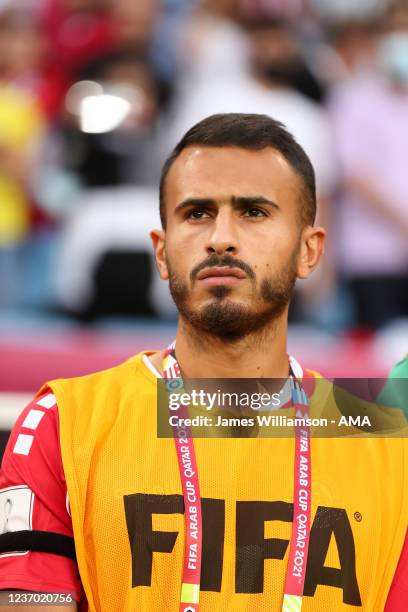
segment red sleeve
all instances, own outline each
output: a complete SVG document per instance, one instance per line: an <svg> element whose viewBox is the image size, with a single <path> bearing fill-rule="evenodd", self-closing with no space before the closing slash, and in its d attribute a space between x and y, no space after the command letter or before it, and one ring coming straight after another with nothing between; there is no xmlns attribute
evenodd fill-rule
<svg viewBox="0 0 408 612"><path fill-rule="evenodd" d="M66 484L62 464L59 440L59 423L57 407L54 395L47 389L44 393L27 406L18 419L11 434L4 454L0 476L0 533L31 529L58 533L73 537L73 533ZM69 558L49 553L27 551L23 552L0 554L0 589L14 589L50 592L71 593L78 602L81 598L81 584L76 563Z"/></svg>
<svg viewBox="0 0 408 612"><path fill-rule="evenodd" d="M408 604L408 531L407 533L399 561L388 596L384 612L406 612Z"/></svg>

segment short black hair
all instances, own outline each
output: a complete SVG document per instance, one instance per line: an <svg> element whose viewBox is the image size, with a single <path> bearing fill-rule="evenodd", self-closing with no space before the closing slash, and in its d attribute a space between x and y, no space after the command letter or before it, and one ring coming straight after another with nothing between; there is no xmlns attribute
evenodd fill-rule
<svg viewBox="0 0 408 612"><path fill-rule="evenodd" d="M300 218L302 225L313 225L316 217L316 189L314 169L306 153L283 124L264 114L222 113L209 116L189 129L170 154L163 166L160 181L160 215L162 227L166 228L165 193L165 184L168 173L173 163L183 150L190 146L215 147L237 147L250 150L261 150L267 147L271 147L279 151L302 180L303 184L299 206Z"/></svg>

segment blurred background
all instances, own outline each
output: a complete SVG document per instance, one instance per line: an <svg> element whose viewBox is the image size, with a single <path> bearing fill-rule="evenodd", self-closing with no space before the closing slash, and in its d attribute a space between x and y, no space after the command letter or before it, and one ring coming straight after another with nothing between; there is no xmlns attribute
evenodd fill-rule
<svg viewBox="0 0 408 612"><path fill-rule="evenodd" d="M299 283L290 316L290 350L301 362L330 376L386 376L391 366L408 352L408 1L381 0L89 0L0 0L0 427L2 444L17 414L46 379L84 374L116 364L142 349L160 349L175 335L176 313L165 284L157 278L147 232L158 225L158 180L162 163L176 142L193 123L215 112L264 112L283 122L309 154L318 176L319 220L328 230L329 246L323 266L306 285Z"/></svg>

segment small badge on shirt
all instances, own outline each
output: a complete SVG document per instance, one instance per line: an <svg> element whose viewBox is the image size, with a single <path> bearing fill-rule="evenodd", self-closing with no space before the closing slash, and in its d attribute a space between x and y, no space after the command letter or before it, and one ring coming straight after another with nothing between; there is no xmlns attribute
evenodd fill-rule
<svg viewBox="0 0 408 612"><path fill-rule="evenodd" d="M0 490L0 535L10 532L32 530L32 517L34 501L34 492L25 485L19 485ZM4 556L20 554L26 554L27 550L22 552L5 553L0 556Z"/></svg>

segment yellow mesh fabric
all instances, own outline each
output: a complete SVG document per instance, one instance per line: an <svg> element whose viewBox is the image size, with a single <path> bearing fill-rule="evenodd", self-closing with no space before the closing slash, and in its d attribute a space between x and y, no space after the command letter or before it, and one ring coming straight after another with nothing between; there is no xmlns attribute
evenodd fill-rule
<svg viewBox="0 0 408 612"><path fill-rule="evenodd" d="M183 513L153 513L150 530L156 532L173 532L177 534L172 552L152 552L151 584L132 587L132 548L139 551L133 570L140 571L149 555L149 546L144 540L145 534L129 536L124 497L133 495L130 520L140 525L145 495L154 496L163 509L182 492L173 440L156 438L156 379L144 364L140 355L115 368L78 379L53 381L50 385L57 397L60 417L62 459L68 487L80 573L91 611L116 612L150 611L178 612L182 573L184 532ZM345 590L350 594L350 576L355 572L358 591L364 611L382 612L404 540L408 514L406 487L406 441L398 439L312 439L312 511L314 551L323 554L323 581L330 582L329 575L342 567L342 584L335 586L322 584L314 569L311 579L319 582L313 595L304 595L302 610L318 612L356 610L360 607L343 601ZM259 520L266 507L274 516L286 513L293 500L294 439L195 439L202 498L211 499L212 508L226 509L222 550L222 575L220 591L201 590L200 610L207 612L277 611L281 609L289 549L287 545L283 559L267 558L259 565L259 539L290 541L292 523L287 520ZM212 512L206 535L212 539L222 530L222 514ZM235 592L250 590L254 574L263 570L262 592ZM216 554L206 565L211 574L219 560Z"/></svg>

